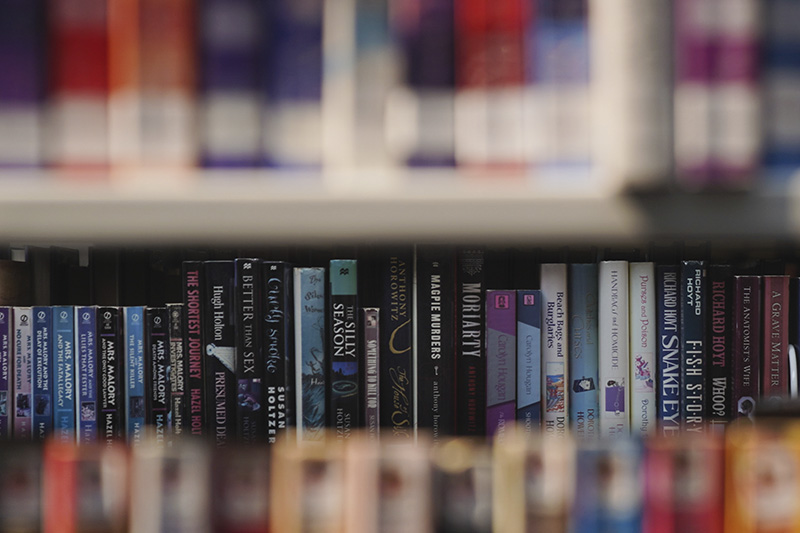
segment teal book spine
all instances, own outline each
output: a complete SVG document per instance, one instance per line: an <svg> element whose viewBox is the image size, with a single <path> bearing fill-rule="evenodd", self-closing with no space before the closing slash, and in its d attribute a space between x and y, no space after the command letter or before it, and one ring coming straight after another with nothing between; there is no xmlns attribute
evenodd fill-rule
<svg viewBox="0 0 800 533"><path fill-rule="evenodd" d="M599 397L597 388L598 378L598 317L597 313L598 291L598 269L596 263L570 264L569 289L568 293L570 318L569 327L570 386L570 418L574 433L578 439L592 439L599 435L598 419L599 415Z"/></svg>
<svg viewBox="0 0 800 533"><path fill-rule="evenodd" d="M326 337L325 308L325 269L320 267L294 268L294 302L296 322L295 333L296 394L297 434L298 441L323 441L326 418L326 381L325 377L326 363L325 341Z"/></svg>

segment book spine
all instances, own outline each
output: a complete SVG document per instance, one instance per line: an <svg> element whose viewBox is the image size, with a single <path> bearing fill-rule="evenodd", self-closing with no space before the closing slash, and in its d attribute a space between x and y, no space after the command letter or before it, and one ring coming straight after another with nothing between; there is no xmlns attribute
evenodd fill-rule
<svg viewBox="0 0 800 533"><path fill-rule="evenodd" d="M597 389L598 373L598 267L593 262L585 264L571 264L569 269L568 305L570 318L569 325L569 361L571 390L569 396L571 426L578 440L591 440L599 437L599 395Z"/></svg>
<svg viewBox="0 0 800 533"><path fill-rule="evenodd" d="M121 342L122 334L118 307L97 307L98 367L97 386L98 392L99 430L99 439L107 445L111 445L123 437L125 425L124 398L128 396L123 392L128 390L123 381L124 349Z"/></svg>
<svg viewBox="0 0 800 533"><path fill-rule="evenodd" d="M382 314L380 323L381 327L381 381L380 385L381 397L381 426L390 430L393 437L400 439L414 439L413 415L414 411L413 338L412 315L413 305L413 250L408 249L391 253L381 265Z"/></svg>
<svg viewBox="0 0 800 533"><path fill-rule="evenodd" d="M12 436L12 418L8 406L13 397L13 377L12 363L13 337L14 333L13 326L12 307L2 306L0 309L0 402L5 408L0 413L0 438L6 439Z"/></svg>
<svg viewBox="0 0 800 533"><path fill-rule="evenodd" d="M682 341L681 358L681 377L682 381L681 396L681 416L684 430L701 433L705 431L705 418L707 393L705 389L705 379L707 372L706 357L707 349L705 336L707 283L706 276L706 264L702 261L683 261L681 267L681 337Z"/></svg>
<svg viewBox="0 0 800 533"><path fill-rule="evenodd" d="M31 440L33 435L32 426L32 357L33 353L32 332L32 311L30 307L14 307L13 311L14 329L14 360L13 364L14 376L13 430L14 439Z"/></svg>
<svg viewBox="0 0 800 533"><path fill-rule="evenodd" d="M629 388L628 382L630 353L629 338L629 266L627 261L602 261L599 266L598 277L598 335L599 351L600 409L601 436L615 439L628 437L630 431Z"/></svg>
<svg viewBox="0 0 800 533"><path fill-rule="evenodd" d="M592 101L603 103L592 107L592 156L604 181L616 185L642 188L661 185L672 174L673 160L673 86L671 74L673 57L671 10L674 3L667 0L655 0L644 5L634 0L590 0L589 5L592 93Z"/></svg>
<svg viewBox="0 0 800 533"><path fill-rule="evenodd" d="M77 385L75 363L76 354L75 337L75 315L73 306L60 306L52 308L54 337L52 353L54 372L54 438L61 443L71 443L75 441L76 393ZM0 339L2 339L2 324L0 324Z"/></svg>
<svg viewBox="0 0 800 533"><path fill-rule="evenodd" d="M762 319L763 334L762 342L761 395L762 399L783 398L789 397L788 336L789 284L789 276L763 276Z"/></svg>
<svg viewBox="0 0 800 533"><path fill-rule="evenodd" d="M275 444L279 435L285 432L289 425L293 425L294 405L293 397L295 357L294 349L293 284L292 267L286 263L277 261L264 261L262 269L263 282L265 286L263 293L263 344L265 367L264 379L265 397L267 406L266 431L268 444Z"/></svg>
<svg viewBox="0 0 800 533"><path fill-rule="evenodd" d="M45 41L43 37L45 30L45 0L4 2L0 7L0 73L0 85L3 89L0 93L0 167L28 167L41 165L43 156L42 102L45 89Z"/></svg>
<svg viewBox="0 0 800 533"><path fill-rule="evenodd" d="M75 324L77 354L76 359L76 377L78 405L76 416L76 426L78 430L77 444L91 444L96 442L98 438L98 397L97 390L98 386L97 331L97 307L77 307L75 311L76 326Z"/></svg>
<svg viewBox="0 0 800 533"><path fill-rule="evenodd" d="M296 353L295 357L297 434L298 442L311 441L323 441L326 416L326 404L325 400L326 384L325 370L327 354L325 347L326 332L325 309L325 269L320 267L294 268L295 343Z"/></svg>
<svg viewBox="0 0 800 533"><path fill-rule="evenodd" d="M170 430L168 441L169 445L174 442L173 437L182 436L187 431L188 417L188 409L186 397L188 374L187 354L184 350L184 305L179 303L167 304L168 315L169 353L169 365L170 405L168 417L168 426Z"/></svg>
<svg viewBox="0 0 800 533"><path fill-rule="evenodd" d="M358 297L357 288L358 273L356 260L331 260L329 266L329 283L330 293L328 322L330 326L329 345L330 350L329 367L328 425L335 429L337 440L344 440L351 437L355 429L359 427L361 394L359 383L360 371L360 356L358 348Z"/></svg>
<svg viewBox="0 0 800 533"><path fill-rule="evenodd" d="M33 376L32 380L33 390L33 411L32 416L34 440L43 441L53 433L53 361L52 357L53 343L53 319L51 307L38 306L32 309L33 327Z"/></svg>
<svg viewBox="0 0 800 533"><path fill-rule="evenodd" d="M486 290L486 347L487 371L486 375L487 401L486 406L487 438L495 438L501 441L505 438L506 429L512 424L516 416L516 292L505 290Z"/></svg>
<svg viewBox="0 0 800 533"><path fill-rule="evenodd" d="M182 286L184 311L183 342L183 353L188 363L187 372L186 390L188 395L187 404L188 430L191 435L200 436L207 434L204 401L205 392L204 387L206 371L205 366L203 335L204 330L203 323L202 303L204 299L204 266L202 262L196 261L187 261L182 264Z"/></svg>
<svg viewBox="0 0 800 533"><path fill-rule="evenodd" d="M546 434L561 437L566 437L569 420L569 405L566 384L569 374L568 335L569 322L568 317L567 268L566 264L541 264L541 288L543 303L542 367L543 423Z"/></svg>
<svg viewBox="0 0 800 533"><path fill-rule="evenodd" d="M170 417L171 403L171 379L174 379L174 367L171 366L170 311L167 307L153 307L145 309L145 332L146 336L145 351L145 374L146 412L145 423L150 426L157 445L164 446L169 440L171 432L171 421ZM129 373L128 380L132 379Z"/></svg>
<svg viewBox="0 0 800 533"><path fill-rule="evenodd" d="M681 371L681 342L679 290L679 280L680 270L677 265L657 265L657 305L658 327L659 395L658 393L660 433L665 436L677 436L681 428L681 392L682 388Z"/></svg>
<svg viewBox="0 0 800 533"><path fill-rule="evenodd" d="M233 261L205 261L205 284L203 308L206 384L206 415L208 423L208 432L218 447L222 447L234 441L236 434L237 405L236 396L236 341L234 303L234 277L235 273Z"/></svg>
<svg viewBox="0 0 800 533"><path fill-rule="evenodd" d="M631 394L630 413L632 434L643 437L655 435L657 429L656 424L656 336L655 323L656 313L655 268L653 263L646 262L629 264L630 284L629 290L630 332L630 382Z"/></svg>
<svg viewBox="0 0 800 533"><path fill-rule="evenodd" d="M542 411L541 373L542 339L541 331L542 325L543 300L541 290L517 290L517 366L516 419L525 434L531 435L537 433L541 427Z"/></svg>
<svg viewBox="0 0 800 533"><path fill-rule="evenodd" d="M453 380L455 356L455 336L453 331L455 310L455 254L451 251L440 251L432 247L418 246L416 256L416 307L418 370L418 427L429 431L435 444L443 438L454 434L455 413Z"/></svg>
<svg viewBox="0 0 800 533"><path fill-rule="evenodd" d="M364 362L364 428L369 439L374 441L378 439L380 434L380 382L379 378L380 358L380 308L371 307L362 309L362 326Z"/></svg>
<svg viewBox="0 0 800 533"><path fill-rule="evenodd" d="M145 312L144 307L123 307L122 312L122 337L124 348L124 356L123 363L125 386L124 416L126 441L131 445L135 446L142 443L145 429L146 405L145 378Z"/></svg>
<svg viewBox="0 0 800 533"><path fill-rule="evenodd" d="M227 167L254 166L260 162L261 139L261 122L259 86L259 47L262 43L259 4L256 0L201 0L198 4L199 84L201 105L199 115L201 160L206 167Z"/></svg>
<svg viewBox="0 0 800 533"><path fill-rule="evenodd" d="M264 383L265 360L262 349L261 316L262 292L261 267L259 259L236 259L235 264L235 311L237 402L237 437L242 443L251 444L264 441L267 435L267 425Z"/></svg>
<svg viewBox="0 0 800 533"><path fill-rule="evenodd" d="M709 314L707 338L710 357L708 361L708 377L707 388L709 395L707 416L711 430L723 432L726 425L733 418L732 413L733 408L732 399L733 395L732 376L732 293L733 279L732 268L727 265L712 265L709 269Z"/></svg>
<svg viewBox="0 0 800 533"><path fill-rule="evenodd" d="M761 279L757 276L735 276L733 282L733 309L732 368L733 393L732 404L735 410L733 417L747 417L752 419L754 410L759 399L761 330Z"/></svg>
<svg viewBox="0 0 800 533"><path fill-rule="evenodd" d="M108 163L108 110L107 106L109 79L107 4L105 0L63 0L49 4L53 8L48 11L50 34L50 62L49 80L51 100L49 123L53 135L49 138L47 159L54 165L73 167L102 167Z"/></svg>
<svg viewBox="0 0 800 533"><path fill-rule="evenodd" d="M485 332L485 274L484 249L461 249L457 254L456 287L456 359L455 363L456 389L455 399L456 435L483 436L486 428L485 413L486 392L485 383L486 364L484 338Z"/></svg>
<svg viewBox="0 0 800 533"><path fill-rule="evenodd" d="M139 114L141 99L141 64L140 0L117 0L107 3L108 47L108 141L109 161L114 170L127 167L131 168L141 160L141 118Z"/></svg>

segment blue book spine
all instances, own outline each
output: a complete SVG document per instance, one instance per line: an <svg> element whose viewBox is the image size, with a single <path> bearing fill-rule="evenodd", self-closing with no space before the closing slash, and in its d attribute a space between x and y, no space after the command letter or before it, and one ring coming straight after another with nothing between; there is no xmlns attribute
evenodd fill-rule
<svg viewBox="0 0 800 533"><path fill-rule="evenodd" d="M541 425L541 352L542 296L540 290L517 290L517 377L516 418L523 431L528 434L538 432Z"/></svg>
<svg viewBox="0 0 800 533"><path fill-rule="evenodd" d="M356 260L331 260L329 273L330 279L330 342L329 407L329 426L335 429L337 439L343 440L352 436L355 429L359 426L360 410L359 363L360 359L358 347L358 302L357 283L358 277Z"/></svg>
<svg viewBox="0 0 800 533"><path fill-rule="evenodd" d="M658 350L657 354L659 382L657 396L659 411L660 435L677 435L681 427L681 354L681 339L680 320L681 308L679 304L679 267L675 265L657 265L656 270L656 285L657 295L656 308L658 339Z"/></svg>
<svg viewBox="0 0 800 533"><path fill-rule="evenodd" d="M681 327L681 416L683 430L700 433L705 432L706 412L706 398L707 394L705 381L707 371L706 356L707 352L705 332L707 306L706 299L707 284L706 277L706 266L704 261L683 261L681 267L680 287Z"/></svg>
<svg viewBox="0 0 800 533"><path fill-rule="evenodd" d="M126 422L126 438L129 443L135 445L140 444L144 436L145 418L146 413L145 402L144 321L144 308L139 306L123 308L124 347L125 351L124 365L126 384L125 404Z"/></svg>
<svg viewBox="0 0 800 533"><path fill-rule="evenodd" d="M33 341L34 345L33 354L33 397L34 401L33 418L33 434L34 440L45 440L53 431L53 368L52 357L53 335L52 308L41 306L33 307Z"/></svg>
<svg viewBox="0 0 800 533"><path fill-rule="evenodd" d="M75 396L76 391L75 352L74 325L75 326L74 310L72 306L53 307L53 328L54 332L53 353L54 377L54 435L57 441L63 443L75 442L76 405Z"/></svg>
<svg viewBox="0 0 800 533"><path fill-rule="evenodd" d="M325 377L326 361L325 340L326 336L325 317L325 268L294 268L294 300L296 323L295 327L296 367L296 395L297 435L298 441L323 441L326 416L326 381Z"/></svg>
<svg viewBox="0 0 800 533"><path fill-rule="evenodd" d="M12 382L11 377L11 357L12 311L10 307L0 307L0 439L11 437L11 422L10 418L12 394L11 387Z"/></svg>
<svg viewBox="0 0 800 533"><path fill-rule="evenodd" d="M598 272L597 263L571 264L568 295L569 300L568 307L570 314L569 330L570 384L570 417L573 430L578 439L591 439L599 436L599 428L597 424L599 413L599 396L597 388L598 378Z"/></svg>
<svg viewBox="0 0 800 533"><path fill-rule="evenodd" d="M78 430L78 444L91 444L97 441L98 428L97 423L97 348L96 307L77 307L75 311L75 325L77 354L76 365L76 375L78 406L78 411L76 415L76 423Z"/></svg>
<svg viewBox="0 0 800 533"><path fill-rule="evenodd" d="M119 306L98 307L97 314L97 355L98 367L97 385L99 422L98 427L101 441L110 446L125 436L125 399L127 395L127 388L124 370L126 365L125 360L125 348L127 343L123 342L122 328Z"/></svg>

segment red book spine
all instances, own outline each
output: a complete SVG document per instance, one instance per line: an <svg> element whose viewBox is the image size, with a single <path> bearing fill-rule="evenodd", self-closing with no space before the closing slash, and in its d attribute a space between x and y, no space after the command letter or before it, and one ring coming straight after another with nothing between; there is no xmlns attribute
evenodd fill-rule
<svg viewBox="0 0 800 533"><path fill-rule="evenodd" d="M789 276L764 276L763 283L762 317L763 323L761 370L762 368L761 395L764 400L789 397L788 342L789 290Z"/></svg>

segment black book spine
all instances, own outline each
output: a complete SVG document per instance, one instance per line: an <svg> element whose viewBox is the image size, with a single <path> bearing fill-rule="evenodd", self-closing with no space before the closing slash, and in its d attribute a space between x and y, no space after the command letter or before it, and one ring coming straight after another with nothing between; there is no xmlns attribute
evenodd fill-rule
<svg viewBox="0 0 800 533"><path fill-rule="evenodd" d="M236 259L235 264L236 278L235 283L236 299L236 366L237 388L237 435L241 442L248 444L263 442L266 436L265 398L263 389L265 368L262 347L261 325L262 326L261 314L262 288L260 259Z"/></svg>
<svg viewBox="0 0 800 533"><path fill-rule="evenodd" d="M204 407L205 385L205 351L203 339L204 328L203 323L202 303L204 299L204 264L200 261L185 261L182 266L183 305L184 305L183 348L184 356L188 363L187 371L186 389L188 396L185 400L187 407L188 425L187 429L191 435L200 436L207 435L206 416Z"/></svg>
<svg viewBox="0 0 800 533"><path fill-rule="evenodd" d="M218 447L223 447L232 442L236 434L236 383L234 279L234 262L227 260L205 262L205 299L203 303L206 374L206 411L209 433Z"/></svg>
<svg viewBox="0 0 800 533"><path fill-rule="evenodd" d="M187 427L187 417L188 411L186 401L186 387L188 366L184 349L184 338L183 334L184 314L183 304L173 303L167 305L169 321L170 373L170 406L169 415L170 421L169 428L170 432L169 441L175 436L182 436Z"/></svg>
<svg viewBox="0 0 800 533"><path fill-rule="evenodd" d="M265 261L262 266L263 300L263 325L262 332L263 338L266 417L268 444L274 444L280 434L284 433L290 420L294 417L294 337L292 314L293 306L293 271L290 264L280 261Z"/></svg>
<svg viewBox="0 0 800 533"><path fill-rule="evenodd" d="M455 252L441 247L418 246L416 260L417 296L416 300L417 320L418 390L418 426L430 432L434 443L438 443L441 439L454 434L455 412L454 396L455 336L454 332L455 300Z"/></svg>
<svg viewBox="0 0 800 533"><path fill-rule="evenodd" d="M486 376L485 337L485 284L484 251L480 249L463 249L458 252L457 260L456 301L456 431L458 435L479 436L485 435Z"/></svg>
<svg viewBox="0 0 800 533"><path fill-rule="evenodd" d="M704 261L683 261L681 268L681 339L682 343L681 358L681 371L682 377L681 402L683 429L689 432L705 432L706 412L706 392L705 388L706 366L706 329L705 325L707 309L706 298L707 287L706 266Z"/></svg>
<svg viewBox="0 0 800 533"><path fill-rule="evenodd" d="M146 392L148 399L146 417L146 423L151 426L157 443L162 444L166 443L169 427L169 412L171 404L171 387L169 382L171 372L170 361L169 316L167 307L145 308L146 337L145 366L148 373L145 383Z"/></svg>
<svg viewBox="0 0 800 533"><path fill-rule="evenodd" d="M329 267L329 295L328 304L329 344L330 356L328 360L328 426L335 429L337 440L349 439L360 424L360 412L362 393L359 382L361 359L358 341L358 277L356 260L331 260Z"/></svg>
<svg viewBox="0 0 800 533"><path fill-rule="evenodd" d="M414 439L414 400L412 326L413 295L412 290L413 249L391 252L381 263L381 290L383 297L380 322L381 327L380 338L381 343L380 362L380 412L381 426L391 431L390 435L402 439Z"/></svg>
<svg viewBox="0 0 800 533"><path fill-rule="evenodd" d="M724 430L725 425L733 418L732 345L732 295L733 275L731 265L711 265L708 272L709 307L707 325L707 338L710 357L707 362L708 370L708 377L706 386L708 393L707 411L706 415L712 430L717 429Z"/></svg>
<svg viewBox="0 0 800 533"><path fill-rule="evenodd" d="M109 445L122 438L124 425L123 412L125 389L125 383L122 370L124 353L121 343L121 334L120 313L118 307L100 307L97 314L98 318L99 360L98 385L100 420L98 425L100 440Z"/></svg>

